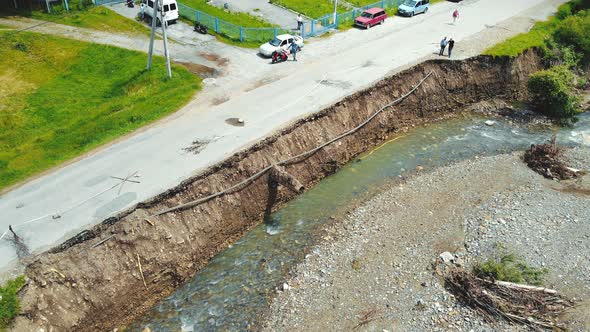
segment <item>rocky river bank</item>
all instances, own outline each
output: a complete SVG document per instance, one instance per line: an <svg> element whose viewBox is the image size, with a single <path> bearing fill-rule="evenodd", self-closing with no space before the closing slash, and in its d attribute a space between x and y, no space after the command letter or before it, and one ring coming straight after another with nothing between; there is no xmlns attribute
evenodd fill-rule
<svg viewBox="0 0 590 332"><path fill-rule="evenodd" d="M579 301L579 305L562 316L571 331L590 331L590 205L590 176L560 182L546 179L529 169L522 161L522 152L508 154L475 158L432 170L427 170L402 182L397 182L350 213L342 220L327 229L322 241L293 272L291 279L284 284L272 304L263 325L266 331L321 331L334 330L401 331L518 331L527 329L503 322L486 322L477 313L465 306L446 290L433 268L440 260L441 253L451 253L458 264L468 267L498 255L502 251L516 254L531 266L548 269L544 285ZM580 147L568 150L566 154L570 167L587 170L590 163L590 148Z"/></svg>

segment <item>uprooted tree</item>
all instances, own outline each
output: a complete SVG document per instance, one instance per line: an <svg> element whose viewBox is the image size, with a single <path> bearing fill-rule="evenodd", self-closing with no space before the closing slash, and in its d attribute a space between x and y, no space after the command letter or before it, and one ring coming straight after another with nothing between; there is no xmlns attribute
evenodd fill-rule
<svg viewBox="0 0 590 332"><path fill-rule="evenodd" d="M542 328L560 331L566 330L565 325L559 321L560 315L566 310L574 306L574 302L558 294L556 290L478 277L475 273L460 269L454 269L445 278L445 286L462 301L480 313L487 321L504 320L511 322L530 326L536 329Z"/></svg>
<svg viewBox="0 0 590 332"><path fill-rule="evenodd" d="M533 145L524 153L524 162L533 170L547 178L563 180L570 179L585 174L584 172L572 168L565 165L562 154L563 149L558 146L556 142L556 137L554 134L550 141L544 144L537 145Z"/></svg>

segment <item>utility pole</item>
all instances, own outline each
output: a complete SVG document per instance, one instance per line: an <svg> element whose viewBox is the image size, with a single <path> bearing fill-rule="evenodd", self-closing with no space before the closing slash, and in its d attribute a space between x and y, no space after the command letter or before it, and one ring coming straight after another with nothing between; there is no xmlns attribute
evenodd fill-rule
<svg viewBox="0 0 590 332"><path fill-rule="evenodd" d="M163 37L164 49L165 59L166 57L167 75L170 79L172 75L171 70L170 57L168 47L167 36L166 29L168 24L166 18L166 13L163 11L159 0L154 0L154 5L152 15L152 24L148 56L147 69L150 70L152 66L154 43L157 22L160 21ZM159 11L160 15L157 15Z"/></svg>
<svg viewBox="0 0 590 332"><path fill-rule="evenodd" d="M164 12L163 11L162 18L162 23L161 23L163 35L164 50L165 54L167 70L167 74L168 78L171 78L172 74L171 73L170 58L168 48L166 31L168 23L165 17L166 13Z"/></svg>
<svg viewBox="0 0 590 332"><path fill-rule="evenodd" d="M155 33L156 29L156 24L158 15L157 14L159 2L159 0L154 0L154 5L152 15L152 21L151 34L149 47L148 56L147 69L149 70L151 69L153 50Z"/></svg>
<svg viewBox="0 0 590 332"><path fill-rule="evenodd" d="M335 25L337 22L337 8L338 0L334 0L334 10L333 19Z"/></svg>

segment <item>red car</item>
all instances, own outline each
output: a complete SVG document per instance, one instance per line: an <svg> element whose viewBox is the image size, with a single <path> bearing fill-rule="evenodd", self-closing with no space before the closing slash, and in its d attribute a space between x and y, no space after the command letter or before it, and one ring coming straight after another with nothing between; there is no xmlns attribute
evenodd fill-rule
<svg viewBox="0 0 590 332"><path fill-rule="evenodd" d="M379 24L382 24L387 17L385 10L381 8L371 8L364 11L360 16L355 19L355 25L368 29L372 26Z"/></svg>

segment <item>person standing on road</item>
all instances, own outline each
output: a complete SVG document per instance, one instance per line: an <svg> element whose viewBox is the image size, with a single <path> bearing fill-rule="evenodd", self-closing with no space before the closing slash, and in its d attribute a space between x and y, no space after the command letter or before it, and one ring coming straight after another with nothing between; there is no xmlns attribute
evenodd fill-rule
<svg viewBox="0 0 590 332"><path fill-rule="evenodd" d="M297 19L297 30L301 30L301 26L303 25L303 19L301 14L298 14Z"/></svg>
<svg viewBox="0 0 590 332"><path fill-rule="evenodd" d="M140 5L140 17L142 21L144 20L145 16L145 8L146 4L142 1Z"/></svg>
<svg viewBox="0 0 590 332"><path fill-rule="evenodd" d="M297 61L296 56L296 54L299 48L297 44L294 41L290 46L290 51L293 56L293 61Z"/></svg>
<svg viewBox="0 0 590 332"><path fill-rule="evenodd" d="M446 47L448 42L447 43L447 38L446 36L441 40L440 45L440 49L439 56L442 56Z"/></svg>
<svg viewBox="0 0 590 332"><path fill-rule="evenodd" d="M450 38L448 42L448 55L450 59L452 51L452 50L454 46L455 41L451 38Z"/></svg>
<svg viewBox="0 0 590 332"><path fill-rule="evenodd" d="M455 9L453 13L452 14L453 19L453 23L454 25L456 21L459 17L459 13L458 9Z"/></svg>

